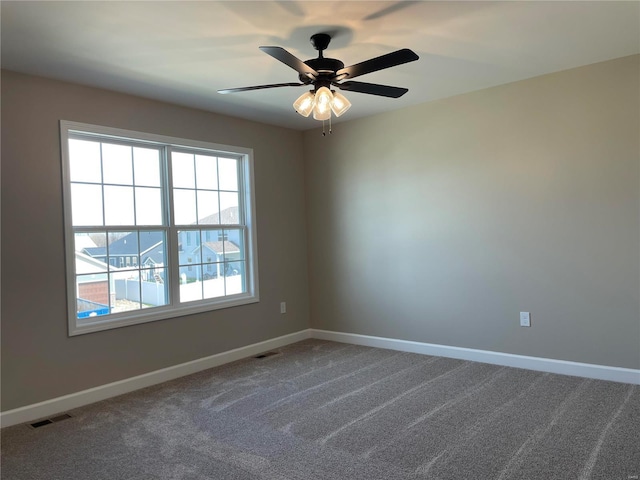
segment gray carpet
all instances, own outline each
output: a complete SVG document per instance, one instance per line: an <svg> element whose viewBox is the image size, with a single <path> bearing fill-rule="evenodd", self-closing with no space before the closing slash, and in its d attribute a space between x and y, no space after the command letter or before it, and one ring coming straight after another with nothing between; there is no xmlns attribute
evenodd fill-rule
<svg viewBox="0 0 640 480"><path fill-rule="evenodd" d="M164 479L203 480L277 480L472 479L476 480L591 479L631 480L640 476L640 388L632 385L570 377L477 363L309 339L279 350L280 354L262 359L247 359L72 411L69 419L33 430L24 424L2 429L2 480L145 480Z"/></svg>

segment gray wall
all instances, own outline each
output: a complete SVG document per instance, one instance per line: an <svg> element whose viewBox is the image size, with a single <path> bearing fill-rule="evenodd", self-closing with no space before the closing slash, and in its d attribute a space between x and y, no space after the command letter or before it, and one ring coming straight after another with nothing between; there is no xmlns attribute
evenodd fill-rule
<svg viewBox="0 0 640 480"><path fill-rule="evenodd" d="M637 369L640 363L639 57L632 56L471 93L378 116L334 125L332 136L322 137L317 129L304 135L311 315L312 328L316 328ZM531 311L532 328L519 328L519 311Z"/></svg>
<svg viewBox="0 0 640 480"><path fill-rule="evenodd" d="M308 328L307 259L304 209L302 133L105 91L7 72L2 72L2 280L2 407L4 411L181 363ZM260 268L260 303L73 337L67 336L60 151L58 123L61 119L245 147L254 149L258 241ZM287 300L287 314L279 314L280 300Z"/></svg>

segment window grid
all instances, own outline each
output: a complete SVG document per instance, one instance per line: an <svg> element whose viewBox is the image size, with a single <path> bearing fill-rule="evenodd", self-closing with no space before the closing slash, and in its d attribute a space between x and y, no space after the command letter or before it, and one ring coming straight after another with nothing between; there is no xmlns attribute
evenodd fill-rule
<svg viewBox="0 0 640 480"><path fill-rule="evenodd" d="M107 239L104 249L105 274L110 285L117 273L129 273L137 289L138 304L136 310L114 312L111 287L109 287L109 312L97 322L90 318L81 320L75 316L76 305L70 306L69 322L71 335L188 314L258 301L257 286L257 261L255 249L255 233L247 222L246 201L252 194L252 181L245 177L251 166L250 151L220 154L215 148L203 148L199 146L175 147L170 142L158 143L155 135L141 134L144 138L131 140L109 133L122 131L100 127L85 126L90 133L83 129L74 130L72 122L61 122L61 134L63 141L63 170L65 178L65 217L67 235L72 237L71 248L67 248L68 280L76 284L70 295L75 300L81 272L75 272L73 258L75 233L102 233ZM202 299L181 301L180 271L181 267L178 232L187 230L198 235L200 250L205 242L203 232L224 231L228 228L238 232L242 258L233 261L242 265L241 291L229 291L224 273L229 263L222 239L222 256L214 262L205 261L201 253L198 263L192 263L200 273L198 278L203 287L212 275L205 279L205 266L215 266L218 272L223 271L220 297L206 297ZM171 154L175 151L189 153L193 164L195 205L196 217L193 225L178 225L170 221L175 218ZM66 143L68 138L100 143L99 153L100 183L88 181L72 180L69 152ZM101 186L101 225L72 225L72 198L70 186L83 184ZM131 192L132 224L110 224L106 214L109 200L105 191L108 186L129 187ZM112 178L105 184L105 148L107 144L127 146L128 150L126 162L130 171L131 184ZM138 184L136 148L154 149L158 152L160 185ZM141 208L139 193L145 188L159 189L161 225L139 225ZM163 253L161 265L156 269L144 260L141 232L151 230L163 232L161 245ZM153 276L158 284L163 279L166 302L146 309L155 311L150 315L137 313L145 307L143 285ZM196 155L206 155L215 159L216 189L204 188L197 174ZM218 223L201 223L202 211L198 196L198 191L215 191L217 199ZM237 190L221 190L219 158L232 158L236 165ZM125 251L116 259L110 236L126 232L136 237L136 252ZM236 224L222 224L222 210L221 193L231 192L236 198L234 207L237 211ZM145 137L155 137L148 142Z"/></svg>

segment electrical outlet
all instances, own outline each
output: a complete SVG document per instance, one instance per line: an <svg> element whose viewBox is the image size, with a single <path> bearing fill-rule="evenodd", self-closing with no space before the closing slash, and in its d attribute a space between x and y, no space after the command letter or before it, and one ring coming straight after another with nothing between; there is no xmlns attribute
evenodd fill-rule
<svg viewBox="0 0 640 480"><path fill-rule="evenodd" d="M285 314L286 312L286 302L281 302L280 305L280 312L281 314Z"/></svg>
<svg viewBox="0 0 640 480"><path fill-rule="evenodd" d="M520 326L525 327L529 327L531 326L530 319L530 312L520 312Z"/></svg>

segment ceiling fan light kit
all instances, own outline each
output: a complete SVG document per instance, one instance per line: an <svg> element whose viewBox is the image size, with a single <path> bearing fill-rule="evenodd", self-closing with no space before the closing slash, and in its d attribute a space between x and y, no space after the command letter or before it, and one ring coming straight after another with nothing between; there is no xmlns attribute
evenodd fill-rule
<svg viewBox="0 0 640 480"><path fill-rule="evenodd" d="M296 111L296 112L305 117L309 116L313 110L315 103L315 96L313 91L309 91L300 96L294 103L293 107Z"/></svg>
<svg viewBox="0 0 640 480"><path fill-rule="evenodd" d="M306 118L312 113L314 119L322 121L330 120L332 112L338 117L345 113L352 105L341 93L331 90L332 86L343 90L398 99L409 90L405 88L353 81L349 80L358 76L418 60L419 56L409 49L403 49L347 67L340 60L324 57L323 52L328 46L331 39L330 35L323 33L312 35L309 41L319 53L318 58L302 61L281 47L271 46L261 46L259 49L297 71L300 83L288 83L274 84L218 90L221 94L234 93L255 90L291 86L314 86L313 90L304 93L293 104L294 110Z"/></svg>
<svg viewBox="0 0 640 480"><path fill-rule="evenodd" d="M328 120L332 111L338 118L351 107L351 103L343 95L338 92L332 91L325 87L320 87L316 92L312 91L307 92L300 96L293 104L293 108L302 116L307 117L313 112L313 118L317 120Z"/></svg>
<svg viewBox="0 0 640 480"><path fill-rule="evenodd" d="M333 99L331 103L331 108L336 117L340 117L344 113L351 107L351 103L339 92L332 91L333 95Z"/></svg>
<svg viewBox="0 0 640 480"><path fill-rule="evenodd" d="M333 98L331 91L326 87L321 87L316 91L315 98L315 103L313 111L313 118L316 120L328 120L331 116L331 105Z"/></svg>

